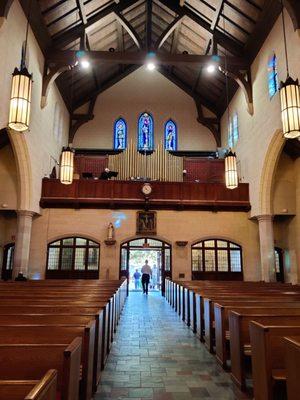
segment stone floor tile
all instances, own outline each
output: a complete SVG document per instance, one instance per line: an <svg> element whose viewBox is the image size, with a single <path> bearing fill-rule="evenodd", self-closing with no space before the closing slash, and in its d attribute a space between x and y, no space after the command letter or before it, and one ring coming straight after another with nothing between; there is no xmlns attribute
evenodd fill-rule
<svg viewBox="0 0 300 400"><path fill-rule="evenodd" d="M242 393L233 385L229 374L222 370L214 358L162 297L158 294L149 294L148 299L137 292L129 295L118 326L117 333L94 400L114 400L118 399L127 400L193 400L198 399L231 400L242 400L251 398L246 394Z"/></svg>

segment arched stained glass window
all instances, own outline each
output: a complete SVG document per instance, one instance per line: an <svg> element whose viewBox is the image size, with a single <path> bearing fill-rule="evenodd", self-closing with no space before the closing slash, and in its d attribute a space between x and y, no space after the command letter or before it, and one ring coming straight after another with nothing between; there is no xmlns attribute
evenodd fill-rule
<svg viewBox="0 0 300 400"><path fill-rule="evenodd" d="M238 114L236 113L234 113L230 118L228 130L228 145L230 148L234 148L236 145L238 141L239 137L239 131L238 118Z"/></svg>
<svg viewBox="0 0 300 400"><path fill-rule="evenodd" d="M125 119L121 118L120 118L115 121L114 126L114 149L117 150L122 150L126 149L127 145L127 125Z"/></svg>
<svg viewBox="0 0 300 400"><path fill-rule="evenodd" d="M153 119L150 113L145 112L140 115L138 122L138 150L143 150L145 151L154 149L154 128Z"/></svg>
<svg viewBox="0 0 300 400"><path fill-rule="evenodd" d="M173 150L173 151L177 150L177 139L178 141L177 134L177 128L176 124L173 120L169 119L165 124L164 133L164 140L165 150Z"/></svg>
<svg viewBox="0 0 300 400"><path fill-rule="evenodd" d="M273 56L269 58L268 65L268 81L269 95L271 99L274 95L275 95L279 88L278 80L277 63L277 58L275 54Z"/></svg>

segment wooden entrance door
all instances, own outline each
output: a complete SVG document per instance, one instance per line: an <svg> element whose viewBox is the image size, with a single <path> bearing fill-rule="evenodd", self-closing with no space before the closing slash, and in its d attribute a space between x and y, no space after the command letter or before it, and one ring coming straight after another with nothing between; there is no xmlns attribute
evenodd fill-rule
<svg viewBox="0 0 300 400"><path fill-rule="evenodd" d="M171 245L163 241L159 240L155 238L138 238L122 244L121 246L120 263L120 278L125 277L130 280L129 272L130 250L154 250L158 251L160 255L159 257L161 262L160 266L161 270L161 289L163 296L165 292L165 278L167 277L172 278L172 272Z"/></svg>

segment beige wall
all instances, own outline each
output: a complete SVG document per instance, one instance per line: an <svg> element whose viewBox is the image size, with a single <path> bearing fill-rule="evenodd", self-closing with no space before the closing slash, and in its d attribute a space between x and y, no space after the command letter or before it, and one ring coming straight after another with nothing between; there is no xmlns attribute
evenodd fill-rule
<svg viewBox="0 0 300 400"><path fill-rule="evenodd" d="M29 72L33 73L33 88L32 97L30 130L25 133L20 133L12 132L15 138L20 135L24 135L25 139L24 146L17 149L19 158L24 165L28 162L29 166L29 194L28 208L39 213L39 204L41 189L41 183L42 177L50 172L53 165L52 157L59 159L61 148L67 141L68 127L69 119L67 110L55 84L51 87L48 99L48 103L45 108L41 109L41 99L44 58L31 30L29 31L29 51L28 55L29 65ZM15 67L20 65L21 49L22 44L25 38L26 24L26 19L19 2L15 0L9 12L7 19L0 28L0 69L1 73L0 86L1 99L0 106L0 129L7 126L9 109L9 104L11 85L11 75ZM60 116L61 134L59 139L56 139L54 133L54 111L57 103L60 110ZM28 154L25 153L27 148Z"/></svg>
<svg viewBox="0 0 300 400"><path fill-rule="evenodd" d="M100 243L101 247L100 268L102 277L106 277L106 269L110 271L110 278L118 278L119 266L120 244L136 236L136 212L131 210L117 210L113 211L103 210L84 210L48 209L43 211L43 215L35 218L33 223L32 238L29 264L31 277L43 276L45 271L47 251L47 243L63 236L74 235L86 236ZM185 273L185 278L190 280L191 272L191 244L199 240L210 237L224 238L239 243L243 249L244 276L246 280L260 280L259 263L259 246L257 226L256 222L249 221L246 213L222 212L195 212L157 211L157 237L170 243L173 249L172 259L173 263L173 277L177 279L180 272ZM120 228L116 229L116 246L106 246L104 243L107 233L108 222L114 222L122 216ZM179 240L189 240L186 248L180 248L174 243Z"/></svg>
<svg viewBox="0 0 300 400"><path fill-rule="evenodd" d="M113 148L113 125L115 120L121 116L127 121L128 129L128 138L136 143L137 133L137 121L140 114L145 111L150 112L154 119L155 146L163 140L164 123L171 117L177 124L178 130L178 150L216 150L216 144L212 133L205 127L197 122L197 112L195 104L192 98L156 71L149 71L144 67L142 67L100 95L96 101L93 120L84 125L77 131L73 144L75 148Z"/></svg>
<svg viewBox="0 0 300 400"><path fill-rule="evenodd" d="M229 108L231 113L237 111L239 119L239 131L240 137L235 149L241 165L241 180L250 184L251 215L253 216L261 214L260 199L260 187L264 164L269 149L269 145L276 131L282 129L280 114L280 104L278 92L271 100L269 97L268 88L267 65L269 57L275 52L278 59L278 70L279 80L286 80L285 60L283 42L281 17L278 19L262 47L251 68L253 86L254 114L252 117L247 111L244 96L241 90L239 89L230 104ZM287 31L288 45L291 76L295 78L300 76L300 66L299 62L300 54L300 38L297 32L294 32L291 20L288 14L285 12ZM227 147L227 118L225 113L222 119L222 145Z"/></svg>
<svg viewBox="0 0 300 400"><path fill-rule="evenodd" d="M1 181L0 190L0 209L16 210L17 206L17 171L13 151L10 145L8 145L1 149L0 150L0 183Z"/></svg>

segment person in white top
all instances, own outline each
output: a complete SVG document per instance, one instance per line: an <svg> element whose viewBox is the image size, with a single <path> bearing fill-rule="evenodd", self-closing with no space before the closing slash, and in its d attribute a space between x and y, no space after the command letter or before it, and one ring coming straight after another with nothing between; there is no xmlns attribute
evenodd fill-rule
<svg viewBox="0 0 300 400"><path fill-rule="evenodd" d="M143 293L147 293L145 294L148 295L148 289L150 278L152 275L152 270L148 263L148 260L145 260L145 264L144 265L141 269L142 275L142 279Z"/></svg>

